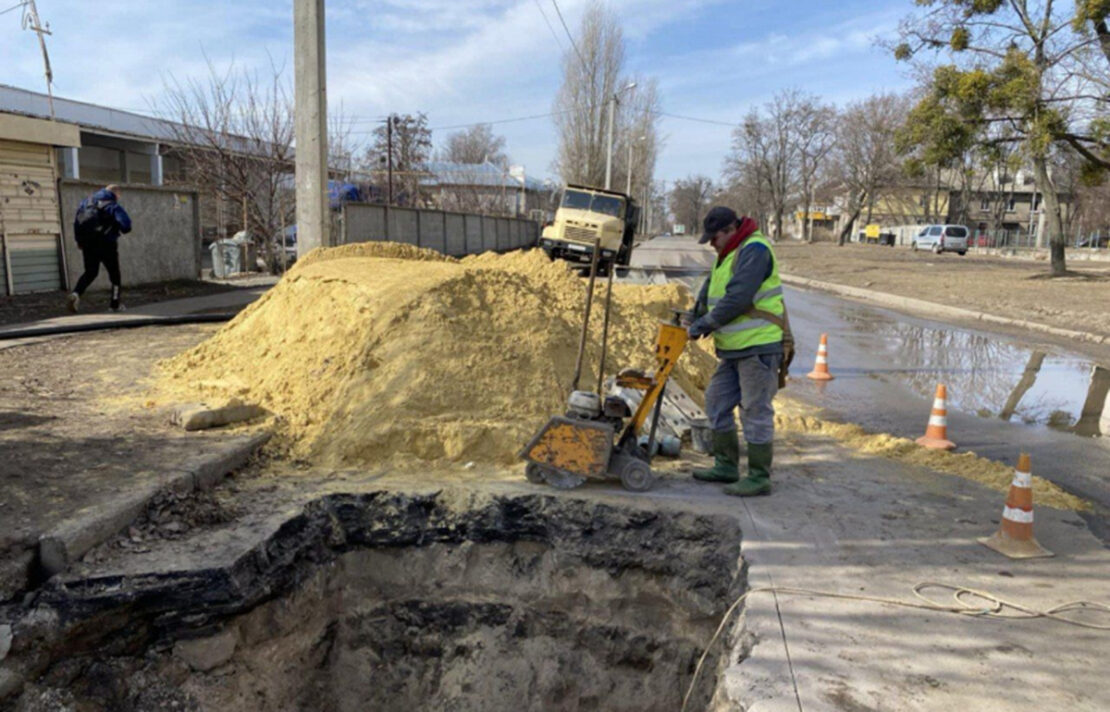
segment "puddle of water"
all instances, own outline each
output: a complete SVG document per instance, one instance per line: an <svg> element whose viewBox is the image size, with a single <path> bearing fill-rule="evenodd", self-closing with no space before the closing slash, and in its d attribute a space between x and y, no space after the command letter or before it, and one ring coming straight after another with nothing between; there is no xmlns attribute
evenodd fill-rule
<svg viewBox="0 0 1110 712"><path fill-rule="evenodd" d="M937 381L947 383L949 408L986 417L1043 426L1088 437L1110 436L1110 370L1080 356L1033 350L989 335L957 329L941 329L890 320L870 311L863 313L853 307L840 310L842 320L871 336L869 345L882 351L875 358L890 365L870 370L900 381L925 398L932 397Z"/></svg>

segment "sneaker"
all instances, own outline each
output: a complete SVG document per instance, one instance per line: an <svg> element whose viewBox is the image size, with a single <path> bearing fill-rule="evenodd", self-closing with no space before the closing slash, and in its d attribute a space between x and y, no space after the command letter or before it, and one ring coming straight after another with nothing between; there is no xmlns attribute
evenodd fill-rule
<svg viewBox="0 0 1110 712"><path fill-rule="evenodd" d="M126 311L126 307L122 303L110 306L110 311L116 313Z"/></svg>
<svg viewBox="0 0 1110 712"><path fill-rule="evenodd" d="M67 303L66 305L69 312L75 314L78 312L80 300L80 296L76 292L68 294L67 299Z"/></svg>

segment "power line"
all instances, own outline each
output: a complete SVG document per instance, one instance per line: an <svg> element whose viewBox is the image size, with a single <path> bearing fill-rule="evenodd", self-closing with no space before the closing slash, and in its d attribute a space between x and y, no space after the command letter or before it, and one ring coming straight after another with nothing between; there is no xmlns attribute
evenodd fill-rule
<svg viewBox="0 0 1110 712"><path fill-rule="evenodd" d="M428 127L428 131L437 131L468 128L480 125L489 125L519 122L541 119L563 114L572 113L573 110L562 110L549 113L503 119L488 120L462 124ZM373 134L374 130L361 130L350 132L353 134Z"/></svg>
<svg viewBox="0 0 1110 712"><path fill-rule="evenodd" d="M725 126L734 128L740 125L735 122L731 122L680 115L659 111L652 111L653 114L666 117L689 121L714 125Z"/></svg>
<svg viewBox="0 0 1110 712"><path fill-rule="evenodd" d="M558 35L553 26L550 22L539 0L534 0L534 1L542 16L552 36L560 50L563 51L563 48L559 39Z"/></svg>
<svg viewBox="0 0 1110 712"><path fill-rule="evenodd" d="M0 15L6 14L15 10L23 7L28 4L25 0L17 4L2 11L0 11Z"/></svg>
<svg viewBox="0 0 1110 712"><path fill-rule="evenodd" d="M481 121L467 124L463 124L448 126L431 127L430 130L445 130L467 128L483 124L500 124L517 122L547 118L558 115L572 113L573 110L561 110L547 113L528 116L496 120L488 121Z"/></svg>
<svg viewBox="0 0 1110 712"><path fill-rule="evenodd" d="M587 65L572 36L567 25L556 0L551 0L556 12L570 43L581 63L584 71L588 71Z"/></svg>

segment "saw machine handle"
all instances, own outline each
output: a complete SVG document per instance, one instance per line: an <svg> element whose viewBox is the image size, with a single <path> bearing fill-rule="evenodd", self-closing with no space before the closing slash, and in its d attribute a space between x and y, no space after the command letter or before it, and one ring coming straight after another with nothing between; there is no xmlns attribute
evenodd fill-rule
<svg viewBox="0 0 1110 712"><path fill-rule="evenodd" d="M647 389L637 409L621 437L622 444L629 438L635 438L643 426L654 405L661 395L668 379L687 343L688 337L686 329L672 324L660 323L656 343L656 358L657 364L652 385Z"/></svg>

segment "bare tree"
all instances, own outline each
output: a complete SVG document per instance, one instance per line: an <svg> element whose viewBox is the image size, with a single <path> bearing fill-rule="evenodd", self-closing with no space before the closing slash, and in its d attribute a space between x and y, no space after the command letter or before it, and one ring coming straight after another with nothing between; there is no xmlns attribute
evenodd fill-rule
<svg viewBox="0 0 1110 712"><path fill-rule="evenodd" d="M834 107L822 104L816 97L802 96L795 111L795 127L797 136L798 186L801 193L803 211L803 239L807 242L812 242L812 221L808 219L813 208L813 203L819 178L823 170L827 170L826 162L834 145L837 112Z"/></svg>
<svg viewBox="0 0 1110 712"><path fill-rule="evenodd" d="M630 188L631 197L639 199L651 185L658 154L664 145L659 128L661 105L658 93L657 82L654 78L632 77L629 83L635 83L635 90L629 93L619 105L619 112L616 116L615 123L619 130L615 129L612 184L614 189L623 191Z"/></svg>
<svg viewBox="0 0 1110 712"><path fill-rule="evenodd" d="M440 156L443 161L465 164L479 164L487 162L502 167L508 166L510 160L505 152L505 138L494 134L490 124L477 124L468 128L449 135Z"/></svg>
<svg viewBox="0 0 1110 712"><path fill-rule="evenodd" d="M669 194L669 207L676 225L684 225L688 234L694 234L700 231L702 218L708 210L710 201L714 194L714 188L712 180L706 176L698 175L676 180Z"/></svg>
<svg viewBox="0 0 1110 712"><path fill-rule="evenodd" d="M906 104L905 99L893 94L879 94L849 105L843 112L837 125L835 147L832 153L835 180L842 186L846 194L845 204L842 208L847 218L841 228L838 244L843 245L861 213L866 209L866 221L870 223L872 210L882 190L895 189L902 175L901 162L895 150L895 133L901 124Z"/></svg>
<svg viewBox="0 0 1110 712"><path fill-rule="evenodd" d="M155 105L162 115L172 117L173 146L169 152L182 163L183 175L169 177L196 186L202 195L214 197L220 236L226 236L226 224L235 222L227 213L238 214L240 224L262 248L267 264L276 265L274 240L293 205L282 197L293 169L293 111L290 88L283 69L271 63L269 72L265 76L230 65L221 72L209 60L207 78L180 81L170 75L166 81L162 101Z"/></svg>
<svg viewBox="0 0 1110 712"><path fill-rule="evenodd" d="M390 143L392 147L392 168L394 204L414 206L425 204L427 200L426 192L422 190L422 182L427 176L426 165L432 153L432 136L427 124L427 115L421 112L416 114L392 115L373 131L373 139L365 155L365 170L373 175L377 183L384 186L389 178ZM389 122L393 122L391 136Z"/></svg>
<svg viewBox="0 0 1110 712"><path fill-rule="evenodd" d="M614 116L613 189L625 190L629 170L628 149L632 146L632 171L634 196L650 183L660 142L658 129L659 105L657 85L653 79L622 76L625 48L620 19L600 2L594 0L583 15L578 36L563 58L563 82L554 102L555 122L560 146L553 166L564 182L603 187L607 152L607 112L610 99L618 95L618 109ZM637 84L632 92L620 91L633 83Z"/></svg>
<svg viewBox="0 0 1110 712"><path fill-rule="evenodd" d="M795 90L786 90L778 94L761 109L754 109L749 112L741 125L734 130L732 149L726 160L725 177L732 183L756 184L769 203L773 235L780 240L784 233L784 217L788 203L798 192L801 169L801 152L803 143L809 143L809 150L813 152L812 140L803 140L800 119L803 111L812 109L815 103ZM807 157L807 168L817 165L813 155ZM814 166L808 175L811 180L816 170Z"/></svg>

